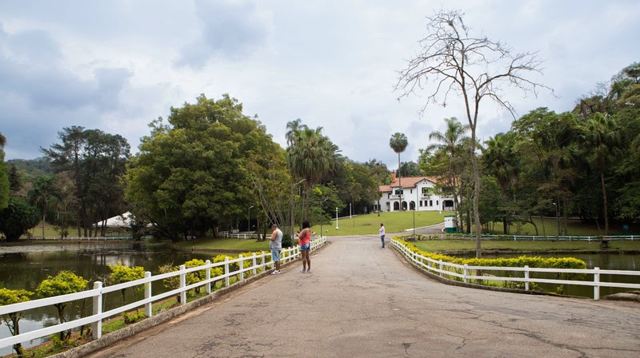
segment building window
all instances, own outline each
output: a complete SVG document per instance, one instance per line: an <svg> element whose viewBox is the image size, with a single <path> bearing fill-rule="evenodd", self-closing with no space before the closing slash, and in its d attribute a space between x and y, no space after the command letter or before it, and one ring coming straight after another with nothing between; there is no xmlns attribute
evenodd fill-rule
<svg viewBox="0 0 640 358"><path fill-rule="evenodd" d="M431 200L429 200L429 206L433 206L433 201Z"/></svg>
<svg viewBox="0 0 640 358"><path fill-rule="evenodd" d="M436 200L436 206L439 206L439 202L440 201Z"/></svg>

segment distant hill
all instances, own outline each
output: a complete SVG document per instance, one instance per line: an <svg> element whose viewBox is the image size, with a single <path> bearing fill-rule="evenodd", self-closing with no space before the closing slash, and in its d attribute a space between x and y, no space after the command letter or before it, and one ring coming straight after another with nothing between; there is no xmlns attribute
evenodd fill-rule
<svg viewBox="0 0 640 358"><path fill-rule="evenodd" d="M54 173L51 167L50 162L47 158L43 157L28 160L22 159L13 159L7 161L7 167L14 165L23 181L31 181L36 177L48 174L52 174Z"/></svg>

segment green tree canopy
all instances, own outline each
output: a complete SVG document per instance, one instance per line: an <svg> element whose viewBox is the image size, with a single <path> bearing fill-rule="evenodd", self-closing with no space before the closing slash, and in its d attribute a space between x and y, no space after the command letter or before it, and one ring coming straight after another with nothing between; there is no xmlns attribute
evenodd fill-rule
<svg viewBox="0 0 640 358"><path fill-rule="evenodd" d="M236 218L246 213L247 207L256 204L260 195L270 195L265 184L269 178L275 180L276 170L284 165L281 150L258 121L243 114L241 103L225 94L219 101L201 95L194 104L185 103L181 108L172 108L166 124L162 119L152 123L152 134L142 139L139 154L131 160L127 176L126 196L137 218L153 223L156 235L175 240L190 235L201 236L218 228L231 228ZM261 194L257 193L259 188L263 189Z"/></svg>
<svg viewBox="0 0 640 358"><path fill-rule="evenodd" d="M4 233L7 241L16 241L28 230L38 224L39 219L37 209L27 203L23 198L17 197L10 197L8 206L0 211L0 232Z"/></svg>

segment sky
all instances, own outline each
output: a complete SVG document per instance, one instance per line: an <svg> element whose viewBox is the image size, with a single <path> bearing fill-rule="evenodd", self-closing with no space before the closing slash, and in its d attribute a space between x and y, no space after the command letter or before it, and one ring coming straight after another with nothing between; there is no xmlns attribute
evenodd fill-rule
<svg viewBox="0 0 640 358"><path fill-rule="evenodd" d="M465 22L472 32L506 44L515 52L535 51L542 62L543 73L533 78L554 89L535 96L506 87L502 94L513 103L518 117L542 105L558 112L570 110L581 96L587 95L627 65L640 60L640 1L563 0L390 1L374 0L300 1L267 0L261 1L170 1L154 0L38 1L4 0L0 2L0 131L7 138L6 159L29 159L41 156L40 148L54 144L61 128L78 125L124 135L136 152L141 137L149 134L148 123L186 102L193 102L200 93L215 99L227 93L244 104L245 115L256 115L276 141L285 146L286 123L298 118L311 127L323 127L325 134L340 147L343 155L358 161L376 159L396 168L398 159L389 146L389 137L397 131L407 134L409 145L401 160L417 160L419 149L428 146L428 133L444 129L444 117L466 118L459 100L454 97L447 106L429 105L423 113L427 91L399 99L400 93L394 90L400 72L419 49L418 40L426 35L426 17L441 9L463 10ZM478 131L481 140L507 130L514 117L490 102L482 103Z"/></svg>

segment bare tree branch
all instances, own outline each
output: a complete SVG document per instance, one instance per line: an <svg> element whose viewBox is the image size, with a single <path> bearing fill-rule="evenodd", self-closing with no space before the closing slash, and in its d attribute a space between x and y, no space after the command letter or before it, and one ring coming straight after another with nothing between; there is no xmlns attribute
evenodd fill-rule
<svg viewBox="0 0 640 358"><path fill-rule="evenodd" d="M540 62L535 52L514 53L504 44L482 37L476 37L470 34L470 29L464 24L463 13L456 11L441 11L427 18L427 35L418 41L420 48L416 56L408 62L407 67L399 73L399 78L395 88L400 94L399 99L427 89L426 100L422 112L432 103L446 105L451 92L458 93L464 101L464 108L471 133L472 147L472 163L474 170L474 193L473 202L476 239L476 255L480 256L480 221L478 212L480 189L480 173L475 152L476 132L481 103L486 99L492 101L515 117L515 109L501 91L505 87L513 87L525 93L533 93L536 97L540 89L550 90L550 88L529 78L531 73L541 73Z"/></svg>

